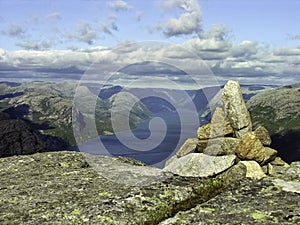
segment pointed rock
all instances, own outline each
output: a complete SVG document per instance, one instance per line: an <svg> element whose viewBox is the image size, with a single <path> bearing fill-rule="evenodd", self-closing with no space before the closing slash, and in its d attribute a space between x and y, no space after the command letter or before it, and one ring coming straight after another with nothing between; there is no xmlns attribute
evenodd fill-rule
<svg viewBox="0 0 300 225"><path fill-rule="evenodd" d="M196 177L210 177L221 173L229 168L234 165L237 159L236 155L220 156L209 156L202 153L192 153L187 155L180 158L175 159L168 165L162 170L173 173L181 176Z"/></svg>
<svg viewBox="0 0 300 225"><path fill-rule="evenodd" d="M260 126L254 131L256 135L260 140L264 146L270 146L271 144L271 138L267 129L263 126Z"/></svg>
<svg viewBox="0 0 300 225"><path fill-rule="evenodd" d="M196 152L195 151L197 147L198 139L196 138L190 138L185 141L185 142L176 153L177 157L181 157L190 153Z"/></svg>
<svg viewBox="0 0 300 225"><path fill-rule="evenodd" d="M252 131L252 124L249 112L244 101L239 83L239 82L230 80L227 83L224 87L222 94L223 103L225 111L225 114L229 121L234 131L234 133L237 138L241 138L247 133L251 131Z"/></svg>

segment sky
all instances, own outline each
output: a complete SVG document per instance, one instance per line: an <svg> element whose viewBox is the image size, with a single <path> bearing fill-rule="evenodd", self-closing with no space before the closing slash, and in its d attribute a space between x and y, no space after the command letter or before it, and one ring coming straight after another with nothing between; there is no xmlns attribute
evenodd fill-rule
<svg viewBox="0 0 300 225"><path fill-rule="evenodd" d="M61 0L0 0L1 13L0 18L0 79L26 79L32 77L48 77L66 79L71 78L78 79L92 64L97 63L98 67L114 64L125 65L140 61L141 57L147 55L146 60L177 57L177 60L193 66L192 57L183 54L183 49L191 51L199 57L203 59L216 78L222 82L232 78L248 83L284 84L300 82L300 2L296 0L257 0L249 1L227 0L158 0L154 1L132 0L77 0L73 1ZM168 43L168 47L155 48L150 52L133 45L133 43L146 41L163 42ZM114 51L119 57L109 57L111 50L119 47L119 51ZM123 54L126 45L127 50L129 44L131 48L130 54Z"/></svg>

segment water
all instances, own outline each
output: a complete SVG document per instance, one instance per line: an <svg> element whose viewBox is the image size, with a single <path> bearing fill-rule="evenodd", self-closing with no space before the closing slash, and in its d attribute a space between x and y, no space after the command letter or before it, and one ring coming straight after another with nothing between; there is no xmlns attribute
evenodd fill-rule
<svg viewBox="0 0 300 225"><path fill-rule="evenodd" d="M199 122L191 117L186 118L182 126L178 113L171 112L156 114L156 115L165 121L167 129L165 133L158 124L154 124L150 129L159 137L163 137L163 142L156 143L157 139L146 139L150 137L149 123L149 119L141 123L132 131L135 136L141 140L140 149L135 150L130 147L125 145L118 139L117 135L107 135L92 139L79 146L80 151L98 155L106 155L130 157L144 162L148 165L154 165L152 166L162 167L167 159L173 155L184 142L187 138L196 137L197 128L199 127ZM158 144L158 146L146 151L142 151L146 147L142 144L149 141ZM118 133L121 138L126 138L130 131ZM101 142L103 146L99 149L99 142Z"/></svg>

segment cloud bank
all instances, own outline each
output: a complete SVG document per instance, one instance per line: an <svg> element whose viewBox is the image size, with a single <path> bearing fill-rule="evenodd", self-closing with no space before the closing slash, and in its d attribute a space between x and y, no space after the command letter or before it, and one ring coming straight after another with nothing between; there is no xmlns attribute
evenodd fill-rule
<svg viewBox="0 0 300 225"><path fill-rule="evenodd" d="M114 51L109 48L99 46L91 48L75 50L56 50L38 51L28 50L10 51L0 50L0 76L13 78L18 74L31 74L32 77L39 76L45 77L55 75L56 77L77 79L94 64L97 63L99 70L103 71L111 67L118 67L118 65L128 65L158 60L162 57L176 60L179 70L181 65L188 65L192 72L200 58L212 71L217 79L222 83L229 79L236 79L244 83L275 84L287 84L300 82L300 47L285 47L274 49L270 49L255 42L246 41L236 44L227 39L218 38L218 33L208 31L207 38L195 38L187 41L180 45L174 44L152 48L142 48L137 44L130 42L124 42L119 44ZM144 73L150 76L167 75L174 75L175 79L178 74L168 68L148 69L152 67L144 67ZM141 76L141 72L128 75ZM193 71L196 74L200 71ZM34 45L28 48L34 48Z"/></svg>

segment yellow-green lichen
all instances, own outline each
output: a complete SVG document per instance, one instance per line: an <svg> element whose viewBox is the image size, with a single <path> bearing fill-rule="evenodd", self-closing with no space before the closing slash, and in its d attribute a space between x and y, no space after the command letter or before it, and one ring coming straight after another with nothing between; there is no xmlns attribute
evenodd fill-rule
<svg viewBox="0 0 300 225"><path fill-rule="evenodd" d="M256 220L261 220L265 219L266 215L264 213L260 212L255 212L251 214L252 218Z"/></svg>

